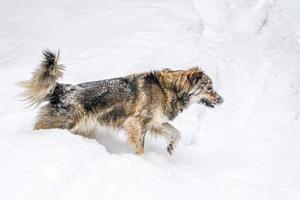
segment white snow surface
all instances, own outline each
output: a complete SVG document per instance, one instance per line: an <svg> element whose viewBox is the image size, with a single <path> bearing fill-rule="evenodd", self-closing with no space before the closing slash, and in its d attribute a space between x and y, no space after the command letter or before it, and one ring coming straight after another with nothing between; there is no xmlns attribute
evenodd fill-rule
<svg viewBox="0 0 300 200"><path fill-rule="evenodd" d="M182 199L197 200L281 200L300 199L300 14L300 1L295 0L121 0L26 0L0 1L0 200L84 199L137 200ZM41 51L45 48L61 51L61 61L67 68L62 82L75 84L82 82L127 75L133 73L165 68L184 69L198 65L212 77L216 90L225 98L225 103L214 109L208 109L201 105L193 105L171 123L182 132L183 138L172 157L167 154L166 143L163 139L146 136L145 156L135 156L126 141L125 133L99 135L96 141L72 134L66 130L32 130L37 109L27 109L18 96L21 91L15 83L30 77L33 70L40 62Z"/></svg>

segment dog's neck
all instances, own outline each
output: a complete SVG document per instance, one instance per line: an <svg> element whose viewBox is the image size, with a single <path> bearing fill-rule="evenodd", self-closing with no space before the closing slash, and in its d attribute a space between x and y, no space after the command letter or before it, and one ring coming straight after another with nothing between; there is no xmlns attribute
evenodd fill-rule
<svg viewBox="0 0 300 200"><path fill-rule="evenodd" d="M167 105L164 111L165 115L171 120L173 120L180 113L185 109L187 109L189 104L189 93L183 90L187 88L182 86L184 84L179 84L179 81L170 81L162 80L161 76L158 76L158 79L161 86L163 90L167 95L166 94L167 100Z"/></svg>

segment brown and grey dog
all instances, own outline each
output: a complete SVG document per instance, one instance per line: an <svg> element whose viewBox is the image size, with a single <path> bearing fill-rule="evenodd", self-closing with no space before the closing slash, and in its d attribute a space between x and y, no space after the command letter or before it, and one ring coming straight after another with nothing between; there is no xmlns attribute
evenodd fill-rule
<svg viewBox="0 0 300 200"><path fill-rule="evenodd" d="M63 76L64 66L58 63L58 57L52 52L47 50L43 52L44 59L39 66L33 73L31 80L21 82L21 86L25 87L24 97L29 103L37 106L46 101L48 102L41 107L34 129L49 129L54 128L67 129L74 133L90 138L94 138L97 131L105 127L125 130L128 136L128 140L133 146L137 154L143 154L144 150L144 139L147 132L156 134L165 137L168 142L167 150L171 155L181 137L180 132L168 122L174 119L177 115L192 104L195 103L203 104L209 107L213 107L223 102L221 96L214 91L211 79L201 70L197 67L186 70L174 70L167 69L137 74L133 74L123 77L84 83L76 85L58 83L57 80Z"/></svg>

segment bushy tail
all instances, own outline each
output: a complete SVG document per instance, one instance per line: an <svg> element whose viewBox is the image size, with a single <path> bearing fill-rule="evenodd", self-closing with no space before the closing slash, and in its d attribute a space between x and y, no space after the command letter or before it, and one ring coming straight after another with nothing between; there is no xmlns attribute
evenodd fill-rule
<svg viewBox="0 0 300 200"><path fill-rule="evenodd" d="M48 99L48 98L53 92L57 83L57 80L63 76L64 66L59 64L58 63L59 55L59 51L57 55L55 53L48 50L43 50L43 59L40 65L36 69L33 73L33 75L31 79L27 81L20 82L20 86L26 90L22 94L24 100L28 102L29 106L37 106Z"/></svg>

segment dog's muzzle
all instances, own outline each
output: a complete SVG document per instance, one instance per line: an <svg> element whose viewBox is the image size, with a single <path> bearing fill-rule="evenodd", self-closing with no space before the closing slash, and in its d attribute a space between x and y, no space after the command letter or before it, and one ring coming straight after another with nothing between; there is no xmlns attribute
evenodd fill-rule
<svg viewBox="0 0 300 200"><path fill-rule="evenodd" d="M211 101L208 99L204 98L199 101L199 103L201 103L208 107L213 108L217 105L219 105L223 103L224 101L222 97L220 95L215 101Z"/></svg>
<svg viewBox="0 0 300 200"><path fill-rule="evenodd" d="M208 107L213 108L215 107L215 105L207 99L201 99L200 102L201 103Z"/></svg>

